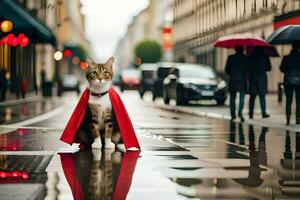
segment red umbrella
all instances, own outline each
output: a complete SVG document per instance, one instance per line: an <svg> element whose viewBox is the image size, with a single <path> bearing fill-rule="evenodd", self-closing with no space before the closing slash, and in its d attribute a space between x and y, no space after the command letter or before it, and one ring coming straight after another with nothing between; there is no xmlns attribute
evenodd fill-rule
<svg viewBox="0 0 300 200"><path fill-rule="evenodd" d="M220 37L214 44L214 47L227 48L234 48L237 46L242 46L246 47L247 54L251 53L253 51L253 47L258 46L263 47L266 54L269 56L277 57L279 55L275 47L266 42L265 40L257 36L255 36L251 34L236 34L232 35L229 35Z"/></svg>

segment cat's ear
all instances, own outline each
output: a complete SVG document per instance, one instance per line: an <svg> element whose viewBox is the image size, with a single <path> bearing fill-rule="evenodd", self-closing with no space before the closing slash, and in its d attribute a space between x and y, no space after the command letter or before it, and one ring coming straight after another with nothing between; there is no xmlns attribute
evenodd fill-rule
<svg viewBox="0 0 300 200"><path fill-rule="evenodd" d="M93 59L89 57L86 59L86 63L87 62L89 68L91 68L94 64L95 66L95 63Z"/></svg>
<svg viewBox="0 0 300 200"><path fill-rule="evenodd" d="M110 57L106 62L104 65L107 67L112 68L113 63L114 61L114 57Z"/></svg>

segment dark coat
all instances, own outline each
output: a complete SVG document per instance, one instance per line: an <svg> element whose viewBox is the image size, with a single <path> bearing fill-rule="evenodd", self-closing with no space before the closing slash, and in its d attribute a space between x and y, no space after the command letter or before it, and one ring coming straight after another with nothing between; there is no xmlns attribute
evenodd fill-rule
<svg viewBox="0 0 300 200"><path fill-rule="evenodd" d="M284 56L281 63L280 68L281 72L284 73L284 85L288 84L287 83L287 74L297 72L299 75L300 73L300 52L296 50L292 50L289 55Z"/></svg>
<svg viewBox="0 0 300 200"><path fill-rule="evenodd" d="M249 91L250 95L264 95L267 93L268 89L268 83L267 72L271 70L272 69L270 61L268 56L262 53L257 52L253 52L249 57L250 64L249 69Z"/></svg>
<svg viewBox="0 0 300 200"><path fill-rule="evenodd" d="M247 56L241 53L235 53L237 54L230 55L227 60L226 64L225 69L226 74L229 76L229 84L228 86L229 92L245 92L246 90L247 75L248 61Z"/></svg>
<svg viewBox="0 0 300 200"><path fill-rule="evenodd" d="M6 71L3 67L0 71L0 90L3 91L1 90L6 90L7 88L7 82L6 75Z"/></svg>

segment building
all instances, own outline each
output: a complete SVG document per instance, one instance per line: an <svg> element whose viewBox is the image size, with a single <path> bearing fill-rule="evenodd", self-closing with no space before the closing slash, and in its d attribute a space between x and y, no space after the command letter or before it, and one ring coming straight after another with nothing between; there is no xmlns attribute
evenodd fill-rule
<svg viewBox="0 0 300 200"><path fill-rule="evenodd" d="M10 84L10 90L18 95L20 91L21 80L25 80L27 83L27 90L30 91L37 90L38 69L39 63L37 63L39 57L40 57L38 45L42 45L48 44L53 47L56 45L56 37L49 27L36 18L37 13L30 9L26 1L6 0L1 1L0 20L1 21L7 20L13 23L13 28L7 32L0 32L0 36L2 43L0 46L0 68L6 69L6 74ZM27 45L21 45L21 39L19 39L20 34L24 34L28 39ZM15 45L11 42L4 42L4 37L12 36L13 40L19 41Z"/></svg>
<svg viewBox="0 0 300 200"><path fill-rule="evenodd" d="M0 21L6 19L14 22L14 27L11 32L7 33L0 33L1 38L10 33L17 35L23 33L28 36L30 41L27 47L18 46L14 47L8 44L0 45L0 68L4 67L8 71L7 75L11 83L11 90L14 91L18 90L20 79L25 78L28 84L28 90L31 91L41 86L42 76L49 81L58 80L64 73L71 73L81 75L82 69L79 67L80 61L84 60L90 48L89 42L85 39L85 29L84 16L81 12L81 5L80 0L4 0L1 2ZM53 57L55 51L63 51L67 49L73 51L72 55L57 62ZM45 76L41 75L41 72L44 72Z"/></svg>
<svg viewBox="0 0 300 200"><path fill-rule="evenodd" d="M233 52L230 50L213 48L214 41L221 36L238 33L252 33L266 39L274 30L274 17L280 15L295 11L300 9L300 1L272 0L222 0L196 0L192 1L180 0L174 0L174 19L173 23L174 41L174 61L200 63L207 64L213 67L219 72L223 72L227 56ZM282 58L271 58L273 69L269 74L269 91L276 91L278 87L278 83L282 81L282 75L279 70L279 65ZM277 48L281 56L289 52L289 46L281 46Z"/></svg>
<svg viewBox="0 0 300 200"><path fill-rule="evenodd" d="M162 28L166 25L170 26L172 21L173 13L173 0L166 0L160 1L154 0L150 0L148 6L133 18L132 22L128 25L126 33L123 38L120 39L115 50L114 55L116 59L116 66L120 66L122 68L131 67L135 64L134 48L137 44L139 42L145 39L150 39L155 40L161 44L162 42Z"/></svg>

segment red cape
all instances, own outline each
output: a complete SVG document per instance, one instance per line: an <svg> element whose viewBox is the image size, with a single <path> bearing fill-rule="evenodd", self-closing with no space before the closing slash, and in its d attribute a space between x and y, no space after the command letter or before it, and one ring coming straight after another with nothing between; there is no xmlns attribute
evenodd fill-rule
<svg viewBox="0 0 300 200"><path fill-rule="evenodd" d="M120 97L114 88L110 88L108 93L110 98L111 104L115 114L120 130L124 144L126 149L134 147L140 150L140 146L130 119L127 112L125 107ZM84 117L89 98L90 94L88 89L85 89L71 117L64 130L60 139L70 145L74 143L74 139L77 131Z"/></svg>

